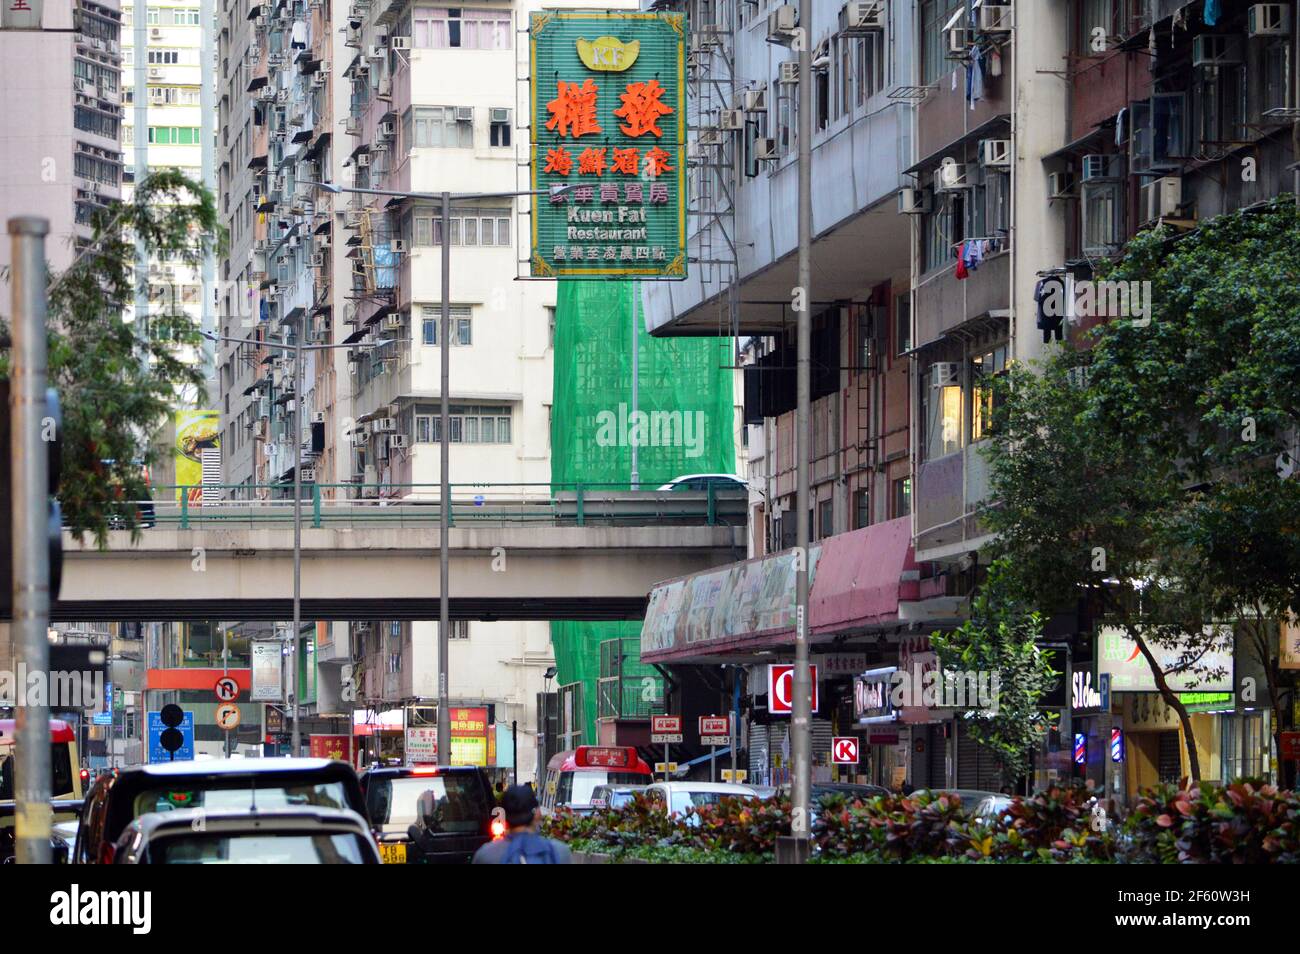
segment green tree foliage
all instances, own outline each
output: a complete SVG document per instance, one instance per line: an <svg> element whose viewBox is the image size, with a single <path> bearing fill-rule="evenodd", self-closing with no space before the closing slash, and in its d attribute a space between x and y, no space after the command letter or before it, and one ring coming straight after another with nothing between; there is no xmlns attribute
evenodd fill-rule
<svg viewBox="0 0 1300 954"><path fill-rule="evenodd" d="M972 735L993 752L1000 763L1008 783L1029 773L1031 755L1047 726L1047 714L1038 708L1039 701L1050 689L1055 675L1047 655L1036 645L1042 634L1042 617L1007 595L1003 583L1006 566L1002 562L991 567L988 582L975 597L970 618L954 631L933 633L930 637L945 671L997 673L998 679L996 705L974 710L965 715Z"/></svg>
<svg viewBox="0 0 1300 954"><path fill-rule="evenodd" d="M1260 208L1216 218L1181 238L1164 231L1140 235L1103 279L1150 283L1150 322L1120 316L1096 328L1083 350L1058 349L1037 368L1015 368L1002 384L994 437L989 443L992 496L1000 502L987 515L997 535L996 554L1007 558L1012 590L1044 613L1075 606L1079 600L1134 641L1151 668L1157 688L1182 720L1193 778L1200 774L1189 717L1170 682L1177 676L1218 676L1205 658L1215 639L1208 622L1236 622L1250 630L1262 659L1270 659L1274 711L1284 712L1276 661L1275 618L1295 604L1300 575L1300 482L1277 474L1300 423L1300 299L1293 250L1299 232L1295 208L1285 198Z"/></svg>
<svg viewBox="0 0 1300 954"><path fill-rule="evenodd" d="M79 535L90 534L103 546L109 528L136 526L136 511L121 502L148 498L141 464L153 464L159 452L153 439L176 406L203 400L203 371L183 360L187 349L200 345L199 329L182 308L179 295L165 294L161 302L152 302L147 321L126 322L122 316L135 299L137 239L149 256L197 268L208 250L222 239L214 198L204 186L175 170L160 170L136 184L132 199L97 217L93 242L65 273L50 276L49 319L49 379L60 395L64 418L62 478L59 497L66 526ZM0 374L9 374L8 320L6 316Z"/></svg>

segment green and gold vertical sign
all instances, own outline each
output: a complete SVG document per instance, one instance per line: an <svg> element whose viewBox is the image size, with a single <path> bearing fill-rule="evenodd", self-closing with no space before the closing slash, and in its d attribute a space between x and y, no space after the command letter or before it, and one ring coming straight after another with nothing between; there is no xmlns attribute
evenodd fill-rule
<svg viewBox="0 0 1300 954"><path fill-rule="evenodd" d="M622 11L554 10L530 14L531 95L530 152L532 189L549 193L535 197L532 221L531 275L538 277L628 277L682 279L686 277L686 20L684 14Z"/></svg>

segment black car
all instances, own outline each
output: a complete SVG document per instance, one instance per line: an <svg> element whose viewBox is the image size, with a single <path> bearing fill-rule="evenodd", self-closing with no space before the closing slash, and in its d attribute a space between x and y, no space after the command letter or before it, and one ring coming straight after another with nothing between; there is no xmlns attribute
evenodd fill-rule
<svg viewBox="0 0 1300 954"><path fill-rule="evenodd" d="M365 804L354 769L343 761L306 758L273 758L170 762L124 769L116 777L100 776L87 795L73 853L73 863L113 863L119 837L132 821L145 814L197 808L209 811L265 811L290 808L350 809L365 818Z"/></svg>
<svg viewBox="0 0 1300 954"><path fill-rule="evenodd" d="M459 864L469 862L480 846L504 832L493 832L495 803L486 771L473 766L421 767L373 767L362 773L361 778L369 819L385 863Z"/></svg>

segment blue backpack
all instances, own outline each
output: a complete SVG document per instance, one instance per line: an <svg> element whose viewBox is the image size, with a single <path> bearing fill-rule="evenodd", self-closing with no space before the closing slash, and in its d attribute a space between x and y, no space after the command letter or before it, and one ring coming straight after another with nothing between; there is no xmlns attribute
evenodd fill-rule
<svg viewBox="0 0 1300 954"><path fill-rule="evenodd" d="M555 848L550 840L531 832L521 832L507 837L507 849L500 863L505 864L557 864Z"/></svg>

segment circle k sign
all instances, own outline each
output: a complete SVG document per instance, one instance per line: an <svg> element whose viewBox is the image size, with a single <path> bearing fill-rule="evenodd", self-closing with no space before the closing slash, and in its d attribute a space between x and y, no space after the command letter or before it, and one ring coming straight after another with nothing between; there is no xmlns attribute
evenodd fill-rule
<svg viewBox="0 0 1300 954"><path fill-rule="evenodd" d="M768 708L770 714L792 714L794 693L794 664L769 664L768 669ZM810 673L812 686L811 703L811 712L817 712L819 704L817 670L816 665L810 665Z"/></svg>
<svg viewBox="0 0 1300 954"><path fill-rule="evenodd" d="M833 764L848 764L855 765L859 763L859 739L855 737L835 737L832 741L831 751Z"/></svg>

